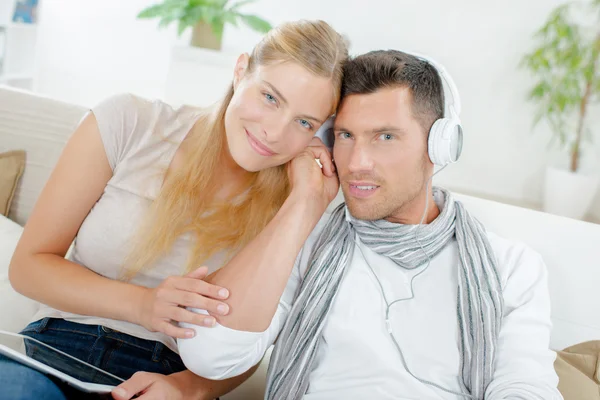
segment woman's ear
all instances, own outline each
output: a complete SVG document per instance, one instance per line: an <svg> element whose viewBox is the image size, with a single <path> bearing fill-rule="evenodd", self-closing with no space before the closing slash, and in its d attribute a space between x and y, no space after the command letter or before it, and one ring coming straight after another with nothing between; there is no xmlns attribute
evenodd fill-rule
<svg viewBox="0 0 600 400"><path fill-rule="evenodd" d="M248 68L249 62L249 55L246 53L242 53L238 58L234 70L233 88L235 90L246 73Z"/></svg>

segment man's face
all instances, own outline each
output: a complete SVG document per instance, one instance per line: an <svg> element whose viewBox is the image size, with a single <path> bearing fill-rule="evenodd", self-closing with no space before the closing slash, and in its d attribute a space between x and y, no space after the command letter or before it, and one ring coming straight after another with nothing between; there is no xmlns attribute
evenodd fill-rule
<svg viewBox="0 0 600 400"><path fill-rule="evenodd" d="M421 215L425 197L425 185L433 170L433 165L427 156L427 134L412 113L412 95L409 88L402 87L379 89L376 93L361 95L350 95L344 98L336 118L334 130L335 134L334 158L345 200L351 214L356 218L366 220L387 219L394 222L406 223L416 215Z"/></svg>

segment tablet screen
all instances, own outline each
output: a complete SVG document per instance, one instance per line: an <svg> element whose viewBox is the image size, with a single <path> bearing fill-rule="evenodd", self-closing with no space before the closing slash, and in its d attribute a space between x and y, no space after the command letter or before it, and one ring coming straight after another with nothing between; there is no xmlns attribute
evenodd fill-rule
<svg viewBox="0 0 600 400"><path fill-rule="evenodd" d="M113 386L119 386L124 380L116 376L52 347L36 339L23 335L0 331L0 343L17 351L22 354L26 354L25 348L27 348L27 352L31 358L82 382ZM50 371L42 371L47 373Z"/></svg>

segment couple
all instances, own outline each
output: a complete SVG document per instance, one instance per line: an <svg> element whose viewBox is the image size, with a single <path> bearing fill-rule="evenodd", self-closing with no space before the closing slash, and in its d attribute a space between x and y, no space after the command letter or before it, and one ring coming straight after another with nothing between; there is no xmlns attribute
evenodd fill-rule
<svg viewBox="0 0 600 400"><path fill-rule="evenodd" d="M550 315L545 265L534 251L488 233L448 191L430 186L435 164L443 166L459 158L461 141L458 93L449 76L426 60L398 51L377 51L349 59L342 37L324 22L300 21L281 25L267 34L250 55L239 56L231 88L218 106L208 110L185 107L177 109L128 95L113 97L91 110L70 139L32 214L11 263L10 278L16 290L45 304L24 333L128 380L112 392L115 399L213 399L235 388L251 375L271 344L276 343L269 368L266 399L560 399L549 343ZM0 385L12 399L52 399L79 398L70 389L10 360L0 359ZM314 133L335 113L333 156ZM324 212L341 187L346 201L329 215ZM29 354L53 365L40 348L27 348ZM453 95L444 99L444 81ZM73 252L63 258L75 237Z"/></svg>

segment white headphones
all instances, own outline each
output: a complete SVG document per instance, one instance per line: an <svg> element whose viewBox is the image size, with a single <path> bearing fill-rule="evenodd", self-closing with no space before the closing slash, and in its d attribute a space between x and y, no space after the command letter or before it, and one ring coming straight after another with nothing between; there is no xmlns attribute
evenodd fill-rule
<svg viewBox="0 0 600 400"><path fill-rule="evenodd" d="M461 109L461 104L458 90L454 82L443 66L430 58L416 53L404 51L406 53L427 62L437 70L442 80L446 82L452 101L448 101L445 95L445 110L444 117L437 120L433 124L428 136L428 151L429 157L432 163L439 166L444 166L456 162L461 155L463 142L463 132L459 116ZM332 149L334 138L333 131L334 115L325 121L316 133L316 136L320 138L328 148Z"/></svg>
<svg viewBox="0 0 600 400"><path fill-rule="evenodd" d="M331 150L333 149L334 141L334 134L333 130L335 115L328 118L320 127L315 134L316 137L320 138L326 147Z"/></svg>
<svg viewBox="0 0 600 400"><path fill-rule="evenodd" d="M462 152L463 140L463 132L459 115L461 108L460 98L457 87L449 74L443 66L430 58L419 54L405 51L406 54L412 55L430 64L437 70L441 77L442 81L445 81L449 91L451 99L449 102L445 95L445 109L444 118L440 118L434 122L428 136L428 151L429 157L432 163L439 166L445 166L449 164L454 163L458 160Z"/></svg>

